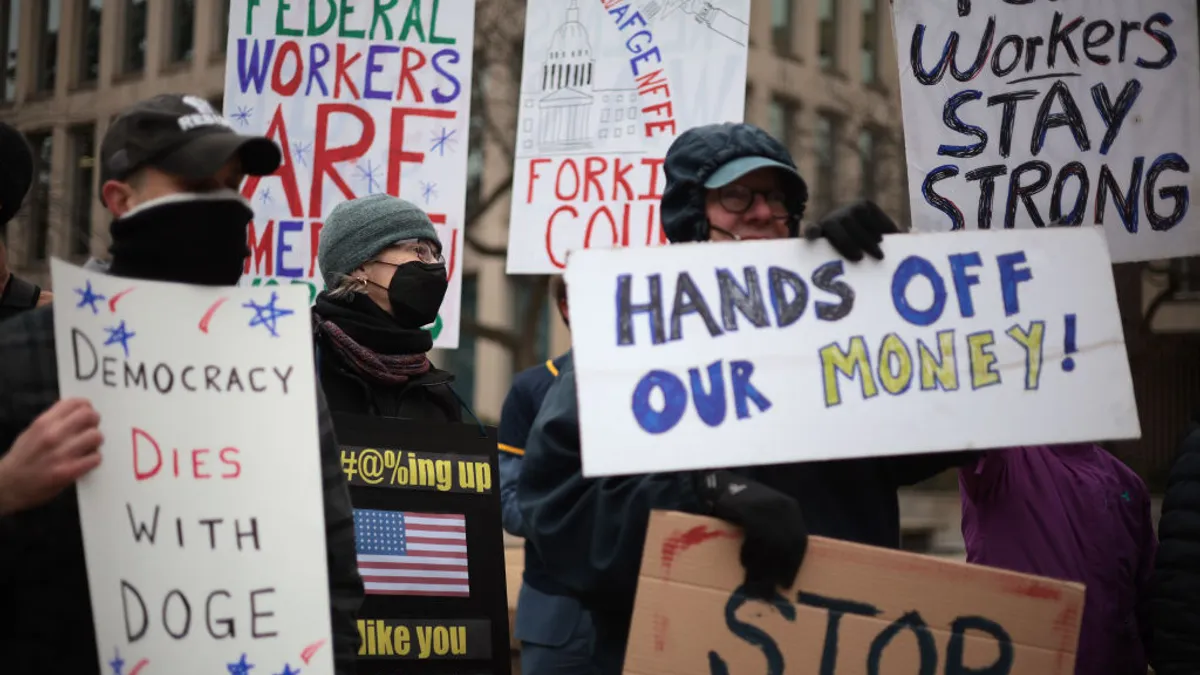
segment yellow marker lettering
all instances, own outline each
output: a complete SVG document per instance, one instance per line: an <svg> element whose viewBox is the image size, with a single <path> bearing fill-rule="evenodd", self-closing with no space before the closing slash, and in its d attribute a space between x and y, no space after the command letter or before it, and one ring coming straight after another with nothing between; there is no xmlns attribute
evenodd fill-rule
<svg viewBox="0 0 1200 675"><path fill-rule="evenodd" d="M1000 374L993 369L996 357L989 348L994 344L994 334L990 331L985 331L969 335L967 339L972 377L972 388L976 389L1000 383Z"/></svg>
<svg viewBox="0 0 1200 675"><path fill-rule="evenodd" d="M921 390L932 390L940 386L943 391L954 391L958 389L957 371L955 359L955 347L954 343L955 331L951 329L938 332L937 337L939 349L939 356L935 356L929 348L922 341L918 341L918 355L921 371Z"/></svg>
<svg viewBox="0 0 1200 675"><path fill-rule="evenodd" d="M433 629L433 651L436 656L444 656L448 654L449 650L449 632L445 626L435 626Z"/></svg>
<svg viewBox="0 0 1200 675"><path fill-rule="evenodd" d="M436 485L436 469L435 460L428 458L417 458L415 461L416 465L416 469L411 476L412 484L431 487Z"/></svg>
<svg viewBox="0 0 1200 675"><path fill-rule="evenodd" d="M360 646L358 650L358 655L361 656L367 655L367 640L368 630L366 625L367 621L359 619L357 622L357 627L360 638Z"/></svg>
<svg viewBox="0 0 1200 675"><path fill-rule="evenodd" d="M477 478L476 481L478 492L483 493L489 491L492 486L492 479L490 469L490 464L486 462L476 462L475 466Z"/></svg>
<svg viewBox="0 0 1200 675"><path fill-rule="evenodd" d="M887 392L893 395L899 394L907 389L911 381L913 372L913 365L911 355L908 348L900 337L894 333L889 333L883 340L877 365L880 383ZM893 369L893 362L897 367Z"/></svg>
<svg viewBox="0 0 1200 675"><path fill-rule="evenodd" d="M1045 325L1043 321L1032 321L1028 331L1023 330L1019 324L1014 324L1006 333L1024 348L1026 353L1026 368L1025 389L1030 390L1037 390L1039 385L1043 356L1044 329Z"/></svg>
<svg viewBox="0 0 1200 675"><path fill-rule="evenodd" d="M864 399L876 396L878 392L870 366L869 359L864 340L860 335L850 339L849 351L843 352L836 342L823 348L819 352L822 362L825 393L825 403L828 408L839 405L841 401L840 390L837 378L839 372L852 381L856 375L862 379L861 387Z"/></svg>
<svg viewBox="0 0 1200 675"><path fill-rule="evenodd" d="M456 655L465 655L467 651L467 635L465 626L456 626L450 628L450 653Z"/></svg>
<svg viewBox="0 0 1200 675"><path fill-rule="evenodd" d="M407 656L411 648L411 641L408 627L403 625L399 625L395 627L393 634L393 645L394 651L397 656Z"/></svg>

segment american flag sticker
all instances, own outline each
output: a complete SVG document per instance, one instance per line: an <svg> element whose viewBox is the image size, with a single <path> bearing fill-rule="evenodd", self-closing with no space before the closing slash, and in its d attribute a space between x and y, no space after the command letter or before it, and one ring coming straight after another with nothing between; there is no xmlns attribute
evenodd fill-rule
<svg viewBox="0 0 1200 675"><path fill-rule="evenodd" d="M468 562L465 516L460 514L435 514L366 509L354 509L356 537L357 563L367 594L384 595L439 596L469 597Z"/></svg>

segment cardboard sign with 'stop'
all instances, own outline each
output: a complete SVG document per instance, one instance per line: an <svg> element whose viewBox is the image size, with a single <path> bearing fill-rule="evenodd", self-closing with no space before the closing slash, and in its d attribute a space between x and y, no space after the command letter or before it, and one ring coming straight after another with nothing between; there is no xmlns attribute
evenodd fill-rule
<svg viewBox="0 0 1200 675"><path fill-rule="evenodd" d="M655 512L650 519L624 671L628 675L691 675L695 673L738 673L861 675L872 673L988 673L992 675L1072 675L1086 592L1083 585L812 536L796 585L769 603L745 598L739 587L745 574L739 562L740 531L725 522L672 512Z"/></svg>

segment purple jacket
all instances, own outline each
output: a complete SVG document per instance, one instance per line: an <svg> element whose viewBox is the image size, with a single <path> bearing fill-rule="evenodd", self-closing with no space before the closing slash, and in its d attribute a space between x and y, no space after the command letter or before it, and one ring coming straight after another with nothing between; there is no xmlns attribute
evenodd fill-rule
<svg viewBox="0 0 1200 675"><path fill-rule="evenodd" d="M1086 599L1075 673L1079 675L1145 675L1152 631L1148 615L1148 587L1157 547L1148 492L1140 477L1101 447L1089 443L1055 446L1036 446L984 452L975 463L960 469L959 480L962 499L962 527L969 562L1086 584Z"/></svg>

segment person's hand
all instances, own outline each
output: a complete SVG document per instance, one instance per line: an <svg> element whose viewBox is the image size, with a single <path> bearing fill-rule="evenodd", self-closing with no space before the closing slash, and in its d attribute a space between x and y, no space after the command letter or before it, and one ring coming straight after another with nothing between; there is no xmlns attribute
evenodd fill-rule
<svg viewBox="0 0 1200 675"><path fill-rule="evenodd" d="M880 261L885 257L880 247L883 235L897 233L899 229L893 220L874 203L868 200L861 200L835 210L823 218L814 226L805 231L806 239L813 240L820 237L825 237L842 256L853 262L862 261L864 253Z"/></svg>
<svg viewBox="0 0 1200 675"><path fill-rule="evenodd" d="M36 307L40 307L52 304L53 300L53 296L52 292L48 291L42 290L36 303Z"/></svg>
<svg viewBox="0 0 1200 675"><path fill-rule="evenodd" d="M101 460L99 448L103 440L99 427L100 416L86 399L67 399L59 401L35 420L16 440L6 455L0 458L0 515L7 515L41 505L56 497L62 490L98 466Z"/></svg>
<svg viewBox="0 0 1200 675"><path fill-rule="evenodd" d="M764 485L724 470L697 473L697 490L713 515L744 528L744 539L741 550L741 561L746 573L745 589L748 596L764 599L772 598L779 587L790 588L794 583L806 551L808 534L798 502L791 497Z"/></svg>

